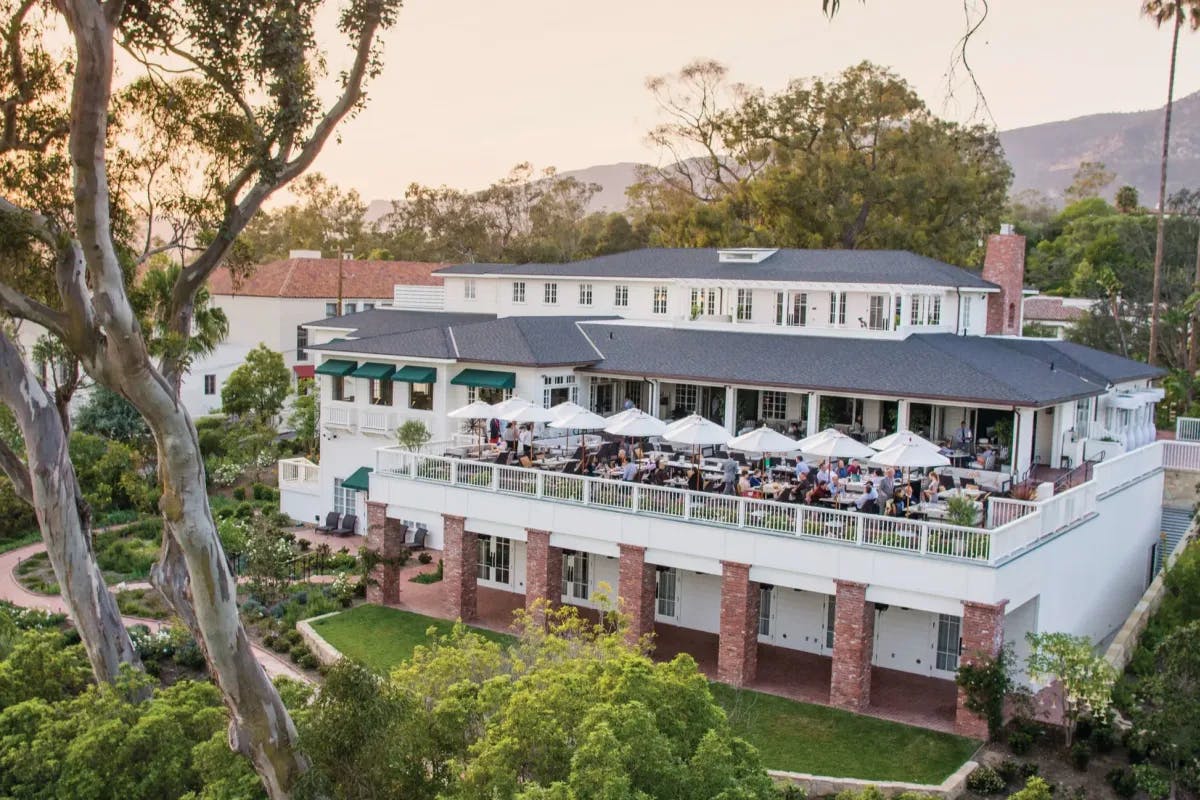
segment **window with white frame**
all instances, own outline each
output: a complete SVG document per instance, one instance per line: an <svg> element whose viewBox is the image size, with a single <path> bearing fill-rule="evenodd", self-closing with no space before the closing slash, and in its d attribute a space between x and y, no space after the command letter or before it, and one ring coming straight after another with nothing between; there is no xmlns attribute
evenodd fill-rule
<svg viewBox="0 0 1200 800"><path fill-rule="evenodd" d="M830 292L829 324L834 325L844 325L846 317L846 292Z"/></svg>
<svg viewBox="0 0 1200 800"><path fill-rule="evenodd" d="M761 407L760 418L766 420L785 420L787 409L787 394L781 391L765 390L760 393L760 403Z"/></svg>
<svg viewBox="0 0 1200 800"><path fill-rule="evenodd" d="M389 378L382 380L370 380L368 383L368 391L369 401L370 405L389 406L393 405L393 388L395 383Z"/></svg>
<svg viewBox="0 0 1200 800"><path fill-rule="evenodd" d="M568 599L585 600L590 598L589 560L589 554L585 552L564 552L562 559L562 595Z"/></svg>
<svg viewBox="0 0 1200 800"><path fill-rule="evenodd" d="M825 645L826 649L833 649L835 640L836 608L836 596L830 596L827 598L825 628Z"/></svg>
<svg viewBox="0 0 1200 800"><path fill-rule="evenodd" d="M469 300L474 300L477 296L477 288L475 279L464 279L463 284L463 298Z"/></svg>
<svg viewBox="0 0 1200 800"><path fill-rule="evenodd" d="M784 325L786 321L786 292L775 292L775 325Z"/></svg>
<svg viewBox="0 0 1200 800"><path fill-rule="evenodd" d="M501 389L489 387L476 387L472 386L467 388L467 400L468 404L472 403L478 400L491 404L496 404L512 398L513 393L513 389Z"/></svg>
<svg viewBox="0 0 1200 800"><path fill-rule="evenodd" d="M677 384L675 388L675 405L683 409L689 413L694 413L697 408L697 401L698 393L697 386L686 384Z"/></svg>
<svg viewBox="0 0 1200 800"><path fill-rule="evenodd" d="M335 478L333 489L333 510L340 515L351 514L355 514L357 506L357 494L356 490L344 487L343 484L344 479L339 478Z"/></svg>
<svg viewBox="0 0 1200 800"><path fill-rule="evenodd" d="M563 402L578 402L578 389L575 374L565 375L547 375L543 377L544 390L543 407L548 408Z"/></svg>
<svg viewBox="0 0 1200 800"><path fill-rule="evenodd" d="M807 320L808 300L807 293L801 292L792 294L792 306L789 324L796 326L806 326Z"/></svg>
<svg viewBox="0 0 1200 800"><path fill-rule="evenodd" d="M606 414L616 411L615 404L615 386L612 379L606 378L593 378L589 383L589 393L590 409L599 414Z"/></svg>
<svg viewBox="0 0 1200 800"><path fill-rule="evenodd" d="M1077 438L1088 438L1091 418L1091 407L1092 397L1079 399L1076 404L1075 425L1075 433Z"/></svg>
<svg viewBox="0 0 1200 800"><path fill-rule="evenodd" d="M629 303L629 289L628 285L616 285L614 288L614 307L627 307Z"/></svg>
<svg viewBox="0 0 1200 800"><path fill-rule="evenodd" d="M333 317L338 315L338 307L336 302L326 302L325 305L325 313L326 317Z"/></svg>
<svg viewBox="0 0 1200 800"><path fill-rule="evenodd" d="M736 319L739 321L748 321L752 319L753 313L753 297L752 290L748 289L738 289L736 297L737 302L736 309Z"/></svg>
<svg viewBox="0 0 1200 800"><path fill-rule="evenodd" d="M971 299L968 297L963 297L961 302L962 304L962 311L961 316L962 318L961 325L963 332L967 332L969 330L971 323Z"/></svg>
<svg viewBox="0 0 1200 800"><path fill-rule="evenodd" d="M657 314L666 314L668 302L668 286L655 286L653 289L653 294L652 313Z"/></svg>
<svg viewBox="0 0 1200 800"><path fill-rule="evenodd" d="M362 310L365 311L373 310L377 307L375 302L362 302Z"/></svg>
<svg viewBox="0 0 1200 800"><path fill-rule="evenodd" d="M895 296L895 302L893 328L898 329L901 325L903 316L903 297L899 294Z"/></svg>
<svg viewBox="0 0 1200 800"><path fill-rule="evenodd" d="M355 302L345 302L343 305L343 309L342 314L348 314L354 313L358 310Z"/></svg>
<svg viewBox="0 0 1200 800"><path fill-rule="evenodd" d="M928 299L928 304L926 312L926 316L927 324L936 326L940 325L941 313L941 295L931 295Z"/></svg>
<svg viewBox="0 0 1200 800"><path fill-rule="evenodd" d="M544 294L543 299L545 304L557 304L558 296L557 291L558 285L554 282L548 282L544 284Z"/></svg>
<svg viewBox="0 0 1200 800"><path fill-rule="evenodd" d="M886 309L886 297L882 295L871 295L869 298L869 312L868 327L872 330L886 330L887 326Z"/></svg>
<svg viewBox="0 0 1200 800"><path fill-rule="evenodd" d="M307 329L302 326L297 326L296 333L296 357L297 361L309 361L309 355L306 350L309 340L309 334Z"/></svg>
<svg viewBox="0 0 1200 800"><path fill-rule="evenodd" d="M433 383L409 383L409 409L431 411L433 408Z"/></svg>
<svg viewBox="0 0 1200 800"><path fill-rule="evenodd" d="M760 586L758 632L759 636L771 636L774 613L774 586L764 584Z"/></svg>
<svg viewBox="0 0 1200 800"><path fill-rule="evenodd" d="M477 579L502 584L510 584L511 541L507 538L484 535L479 535L477 542Z"/></svg>
<svg viewBox="0 0 1200 800"><path fill-rule="evenodd" d="M921 325L921 296L915 294L907 300L909 305L908 316L908 325Z"/></svg>
<svg viewBox="0 0 1200 800"><path fill-rule="evenodd" d="M524 281L514 281L512 284L512 301L515 303L524 303L526 299L526 286Z"/></svg>
<svg viewBox="0 0 1200 800"><path fill-rule="evenodd" d="M936 669L955 672L958 668L959 656L961 645L961 617L944 614L938 614L938 625L936 661Z"/></svg>
<svg viewBox="0 0 1200 800"><path fill-rule="evenodd" d="M332 376L332 399L341 402L353 402L355 398L352 381L356 379L343 376Z"/></svg>
<svg viewBox="0 0 1200 800"><path fill-rule="evenodd" d="M593 284L589 283L581 283L579 286L579 305L584 306L591 306L593 303Z"/></svg>
<svg viewBox="0 0 1200 800"><path fill-rule="evenodd" d="M204 394L217 394L217 375L204 375Z"/></svg>
<svg viewBox="0 0 1200 800"><path fill-rule="evenodd" d="M679 580L678 569L669 567L659 567L656 571L656 612L659 617L678 618Z"/></svg>

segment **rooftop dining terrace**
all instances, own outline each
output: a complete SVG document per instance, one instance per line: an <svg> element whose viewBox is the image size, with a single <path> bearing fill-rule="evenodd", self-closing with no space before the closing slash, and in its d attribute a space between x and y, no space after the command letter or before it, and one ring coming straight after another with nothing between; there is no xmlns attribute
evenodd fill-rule
<svg viewBox="0 0 1200 800"><path fill-rule="evenodd" d="M998 566L1096 516L1099 500L1163 469L1200 470L1200 443L1158 441L1092 466L1088 480L1047 498L1032 501L979 492L981 510L975 526L961 526L930 518L884 516L825 504L814 505L629 481L603 475L590 476L561 471L566 459L549 455L528 466L511 466L463 453L470 448L444 448L441 454L414 452L393 446L378 449L372 483L373 498L377 481L415 481L546 503L742 531L907 554L913 556L970 563L979 566ZM689 465L672 457L672 468L682 469ZM956 492L968 492L969 477Z"/></svg>

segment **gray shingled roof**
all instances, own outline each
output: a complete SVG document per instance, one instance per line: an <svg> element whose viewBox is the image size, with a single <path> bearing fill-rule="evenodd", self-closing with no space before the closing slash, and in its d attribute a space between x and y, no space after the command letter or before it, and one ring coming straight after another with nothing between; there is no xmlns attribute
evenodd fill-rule
<svg viewBox="0 0 1200 800"><path fill-rule="evenodd" d="M326 318L321 320L305 323L306 326L335 328L353 330L352 336L362 338L384 334L394 334L433 327L482 321L496 319L496 314L483 314L401 310L376 308L370 310Z"/></svg>
<svg viewBox="0 0 1200 800"><path fill-rule="evenodd" d="M637 250L562 264L461 264L439 270L438 275L488 275L505 274L539 276L721 280L799 281L871 284L882 283L909 285L926 285L980 289L996 289L994 285L973 272L906 251L884 250L816 250L782 249L758 264L719 262L717 248L662 248Z"/></svg>
<svg viewBox="0 0 1200 800"><path fill-rule="evenodd" d="M1014 338L997 340L1012 348L1081 375L1092 381L1114 384L1130 381L1162 377L1167 374L1166 370L1137 361L1068 341L1026 338Z"/></svg>
<svg viewBox="0 0 1200 800"><path fill-rule="evenodd" d="M348 352L403 357L453 359L465 362L488 363L524 366L584 365L595 363L601 358L578 326L579 321L609 319L601 317L511 317L479 321L453 322L435 327L358 338L309 347L324 352Z"/></svg>
<svg viewBox="0 0 1200 800"><path fill-rule="evenodd" d="M681 329L604 323L584 323L580 325L606 357L588 369L597 372L685 380L712 381L802 389L1038 407L1104 392L1106 385L1070 371L1068 364L1052 364L1005 344L1006 340L945 334L913 335L898 341Z"/></svg>

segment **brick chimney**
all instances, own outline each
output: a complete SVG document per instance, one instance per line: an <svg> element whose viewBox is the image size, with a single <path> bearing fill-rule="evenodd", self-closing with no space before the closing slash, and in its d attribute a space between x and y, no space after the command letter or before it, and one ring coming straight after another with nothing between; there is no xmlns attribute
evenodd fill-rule
<svg viewBox="0 0 1200 800"><path fill-rule="evenodd" d="M1021 335L1023 316L1022 312L1025 264L1025 236L1012 232L1012 225L1001 225L1001 233L988 236L985 259L982 274L983 279L1000 286L1000 292L987 295L987 313L986 334L991 335L1012 335L1017 336Z"/></svg>

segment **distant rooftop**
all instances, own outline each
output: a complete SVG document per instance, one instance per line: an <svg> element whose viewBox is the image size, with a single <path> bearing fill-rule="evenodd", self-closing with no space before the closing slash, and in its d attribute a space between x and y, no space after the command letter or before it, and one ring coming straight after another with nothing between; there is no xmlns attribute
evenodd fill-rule
<svg viewBox="0 0 1200 800"><path fill-rule="evenodd" d="M441 286L442 280L435 272L447 265L441 263L350 259L343 261L336 258L289 258L257 265L247 277L235 278L226 267L217 268L209 280L210 292L215 295L229 295L290 298L337 298L339 265L342 273L342 297L349 298L392 300L395 285Z"/></svg>
<svg viewBox="0 0 1200 800"><path fill-rule="evenodd" d="M742 248L649 248L559 264L459 264L440 270L439 275L505 275L543 277L559 276L568 277L716 280L800 281L810 282L921 285L992 290L998 288L974 272L906 251L888 250L821 250Z"/></svg>
<svg viewBox="0 0 1200 800"><path fill-rule="evenodd" d="M1096 301L1088 299L1065 298L1039 296L1026 298L1023 303L1023 312L1025 320L1034 321L1044 321L1067 322L1074 321L1086 317L1088 313L1088 308Z"/></svg>

